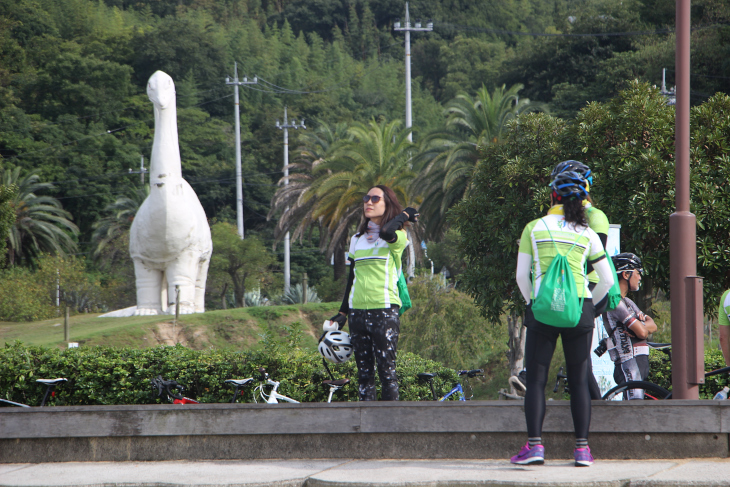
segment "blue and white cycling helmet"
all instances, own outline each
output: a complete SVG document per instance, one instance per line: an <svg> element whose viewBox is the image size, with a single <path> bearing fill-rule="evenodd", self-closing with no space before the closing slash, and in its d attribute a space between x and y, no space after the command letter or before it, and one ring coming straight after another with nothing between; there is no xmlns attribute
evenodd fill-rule
<svg viewBox="0 0 730 487"><path fill-rule="evenodd" d="M318 350L325 360L335 363L341 363L345 362L351 357L353 350L348 333L341 331L327 331L321 338L318 346Z"/></svg>
<svg viewBox="0 0 730 487"><path fill-rule="evenodd" d="M591 169L586 165L580 161L572 160L568 160L560 162L556 165L551 174L551 178L554 179L561 173L567 171L573 171L578 173L582 175L585 180L591 185L593 184L593 178Z"/></svg>
<svg viewBox="0 0 730 487"><path fill-rule="evenodd" d="M588 183L584 177L579 173L575 171L563 171L555 176L550 185L555 195L559 201L565 198L570 198L572 197L581 200L585 199L588 195Z"/></svg>

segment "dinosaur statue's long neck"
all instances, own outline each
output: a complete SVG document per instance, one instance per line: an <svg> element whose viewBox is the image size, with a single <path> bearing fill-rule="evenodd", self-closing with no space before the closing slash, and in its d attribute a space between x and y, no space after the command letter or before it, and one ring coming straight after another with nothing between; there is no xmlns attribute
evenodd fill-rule
<svg viewBox="0 0 730 487"><path fill-rule="evenodd" d="M176 108L175 104L172 104L163 110L154 105L155 131L151 157L151 180L152 184L169 181L181 178L181 163L178 140Z"/></svg>

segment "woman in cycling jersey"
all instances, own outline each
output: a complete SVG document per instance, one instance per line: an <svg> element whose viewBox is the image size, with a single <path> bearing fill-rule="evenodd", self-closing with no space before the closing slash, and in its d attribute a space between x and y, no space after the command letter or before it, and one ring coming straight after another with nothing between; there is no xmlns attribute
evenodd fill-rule
<svg viewBox="0 0 730 487"><path fill-rule="evenodd" d="M375 376L374 371L376 363L381 385L381 399L386 400L398 400L399 393L395 367L399 327L399 310L401 303L397 288L402 254L408 243L404 226L407 222L417 222L418 210L410 208L403 209L392 189L383 185L376 185L363 198L363 209L364 219L355 235L351 239L348 257L350 268L345 295L338 315L332 318L342 328L347 318L358 371L359 397L362 401L376 400Z"/></svg>
<svg viewBox="0 0 730 487"><path fill-rule="evenodd" d="M519 248L516 278L520 290L528 304L525 315L526 336L525 361L527 368L525 407L528 441L518 454L511 458L511 462L517 464L544 464L544 448L540 439L545 412L545 389L550 364L559 335L562 341L571 393L571 407L576 439L574 457L576 466L588 466L594 462L587 443L591 409L587 365L595 318L605 307L608 293L614 278L607 262L603 245L596 232L589 228L583 200L587 197L589 184L580 172L562 171L552 181L551 207L546 216L529 223L523 231ZM545 324L531 310L531 301L539 292L542 275L555 257L557 251L567 256L576 285L577 297L584 298L581 316L576 327L562 328ZM584 266L589 262L599 277L593 292L589 290L588 281L584 275ZM534 284L530 276L534 265L534 275Z"/></svg>
<svg viewBox="0 0 730 487"><path fill-rule="evenodd" d="M586 189L587 195L582 201L589 227L597 234L604 248L606 247L609 229L609 222L605 213L594 206L590 193L590 188L593 183L593 177L591 169L580 161L572 160L566 160L557 164L551 174L551 181L563 172L572 171L579 173L587 182ZM588 370L589 391L592 400L598 400L602 399L602 393L593 373L592 363L590 353L587 364ZM526 388L526 369L517 376L510 377L509 381L516 389L519 395L524 395ZM598 276L589 262L587 270L589 285L589 290L593 290L598 281Z"/></svg>

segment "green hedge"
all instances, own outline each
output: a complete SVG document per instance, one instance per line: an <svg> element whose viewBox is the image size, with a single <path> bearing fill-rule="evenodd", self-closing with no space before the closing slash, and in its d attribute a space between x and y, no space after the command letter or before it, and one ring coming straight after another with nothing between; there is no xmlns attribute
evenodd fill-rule
<svg viewBox="0 0 730 487"><path fill-rule="evenodd" d="M671 391L671 362L666 353L659 351L651 350L650 355L650 370L649 381L653 382ZM730 386L730 374L722 374L707 378L705 384L700 385L700 399L712 399L716 393L726 386ZM725 364L721 350L711 349L705 351L705 371L710 371L724 368Z"/></svg>
<svg viewBox="0 0 730 487"><path fill-rule="evenodd" d="M149 380L159 375L169 380L175 380L186 387L185 395L205 403L230 401L233 389L224 383L225 379L256 377L258 368L265 367L273 380L281 381L279 392L302 402L326 401L329 389L320 384L327 376L318 353L292 343L282 344L265 339L265 346L258 350L242 352L219 350L196 351L179 346L141 349L94 347L63 350L29 346L17 342L0 349L0 398L32 405L39 405L45 388L34 381L38 378L66 377L68 382L57 388L56 396L50 400L49 405L106 405L159 403L162 399L153 399ZM439 374L435 382L438 390L448 390L457 378L455 371L440 364L409 353L399 353L397 367L400 383L400 400L427 400L431 398L430 389L415 378L417 373L426 371ZM357 389L354 359L344 364L329 366L337 378L348 377L353 381L335 396L336 401L357 401ZM248 388L238 402L252 402L252 388Z"/></svg>

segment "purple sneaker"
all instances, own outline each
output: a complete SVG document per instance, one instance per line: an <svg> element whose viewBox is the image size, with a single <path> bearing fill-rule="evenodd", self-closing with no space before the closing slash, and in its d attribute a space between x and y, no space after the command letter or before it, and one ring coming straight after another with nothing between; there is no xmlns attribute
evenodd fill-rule
<svg viewBox="0 0 730 487"><path fill-rule="evenodd" d="M525 444L517 455L513 456L510 460L512 464L525 465L540 465L544 464L544 445L537 445L530 449L528 444Z"/></svg>
<svg viewBox="0 0 730 487"><path fill-rule="evenodd" d="M588 446L586 448L574 449L575 466L580 467L590 466L594 463L594 459Z"/></svg>

